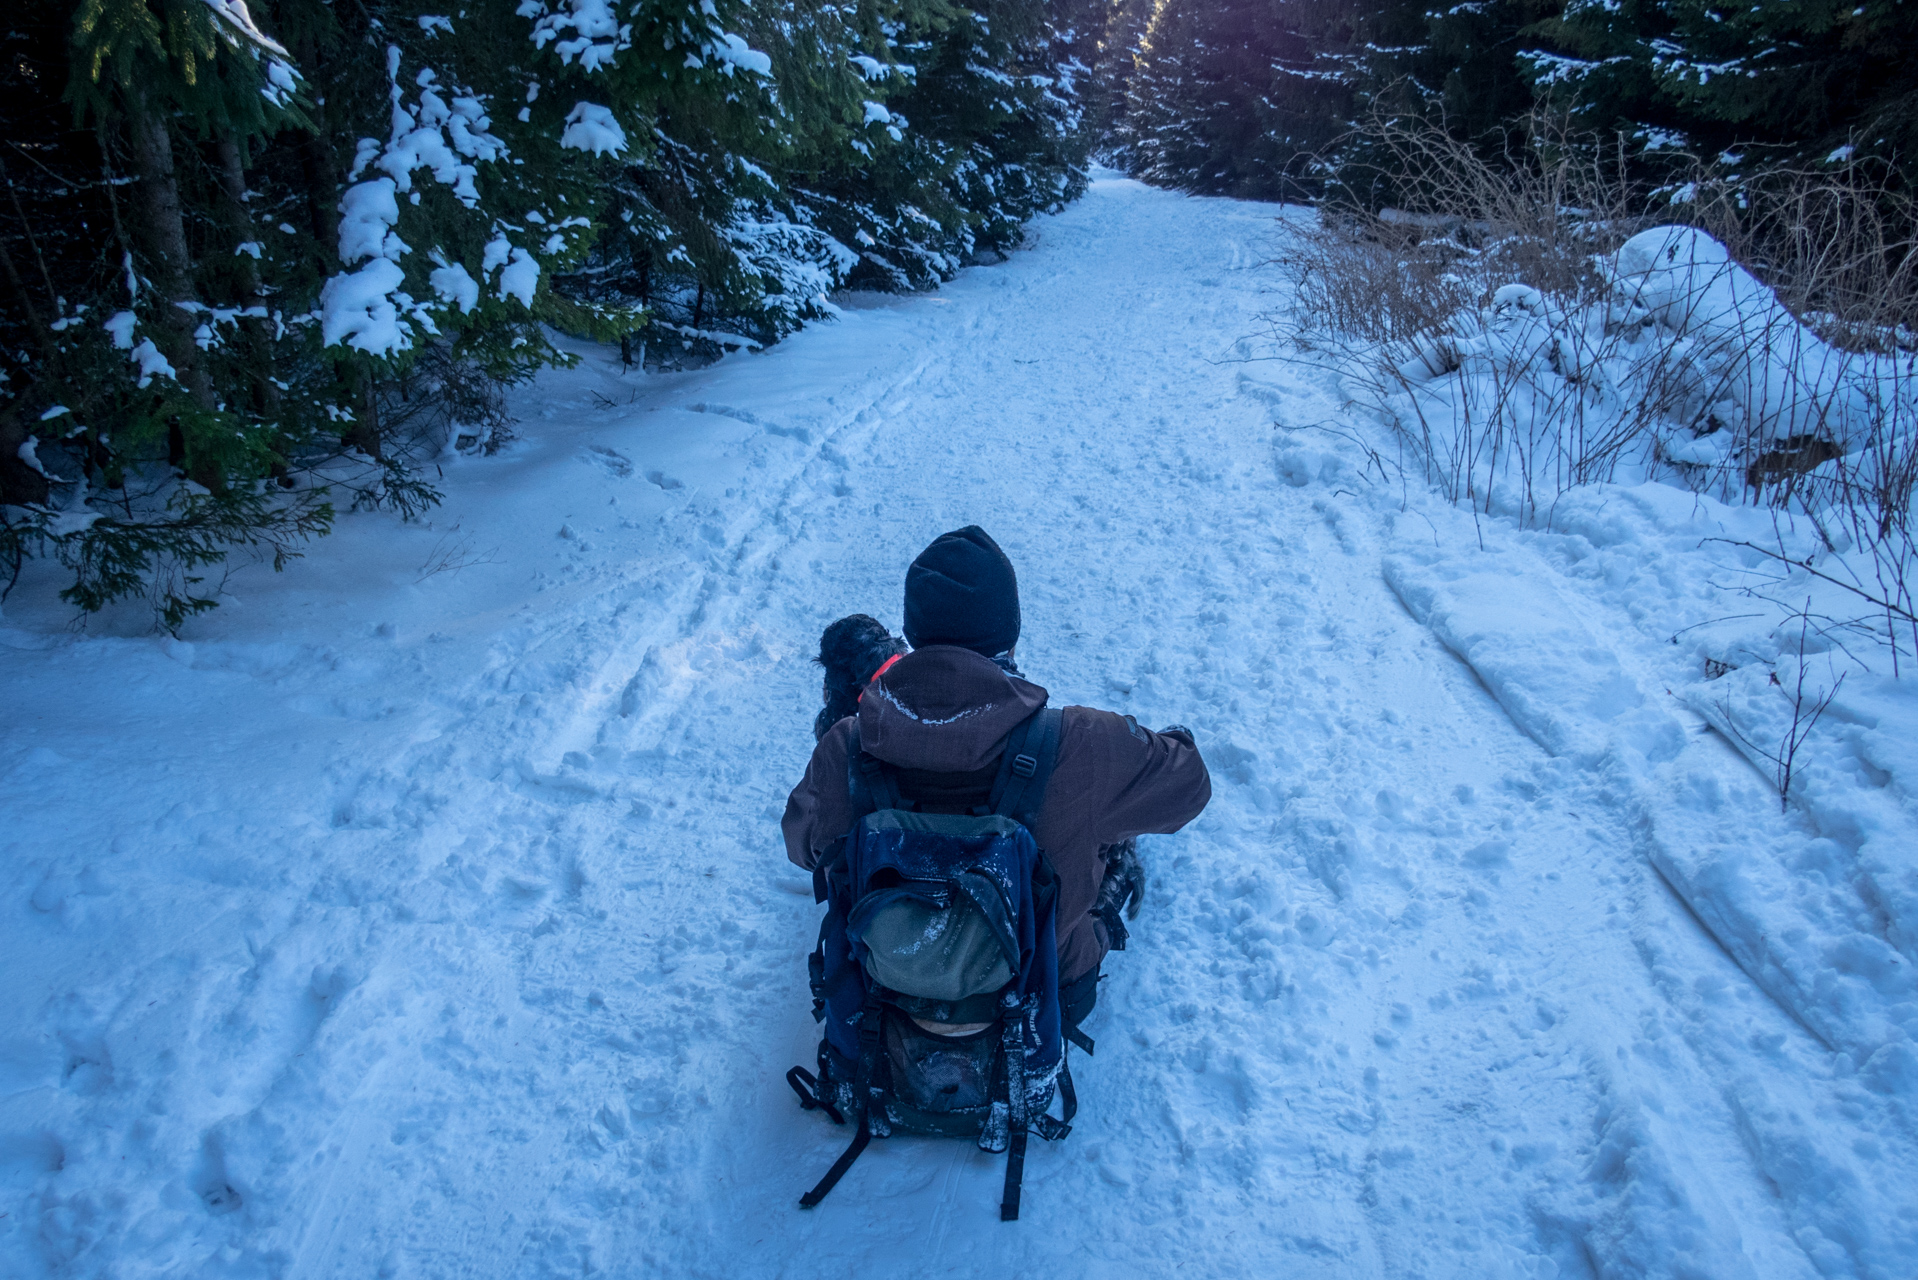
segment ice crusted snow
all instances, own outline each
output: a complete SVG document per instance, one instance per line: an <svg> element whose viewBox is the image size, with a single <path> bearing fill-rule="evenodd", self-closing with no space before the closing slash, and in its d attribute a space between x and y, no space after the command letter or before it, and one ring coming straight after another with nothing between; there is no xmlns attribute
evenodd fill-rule
<svg viewBox="0 0 1918 1280"><path fill-rule="evenodd" d="M1698 708L1726 707L1758 726L1802 655L1719 594L1742 553L1703 537L1751 535L1762 515L1644 482L1573 490L1547 533L1389 484L1326 421L1363 432L1329 372L1254 357L1277 291L1273 208L1184 198L1105 177L1003 265L972 269L934 296L839 298L840 320L694 374L637 376L599 348L519 396L520 438L493 458L445 460L446 504L417 525L359 512L283 574L242 567L221 610L162 640L133 608L74 633L38 565L5 604L0 1062L0 1271L12 1276L563 1276L1907 1277L1918 1273L1914 821L1918 702L1889 673L1848 681L1813 737L1791 809ZM1032 1144L1021 1222L996 1221L1002 1164L959 1141L877 1142L817 1212L795 1208L847 1135L797 1106L780 1075L815 1051L803 960L818 927L809 879L783 860L776 816L810 749L819 629L855 609L897 625L903 567L934 534L976 520L1008 548L1023 586L1022 665L1056 697L1192 727L1214 771L1213 806L1182 835L1144 841L1147 903L1072 1060L1083 1109L1066 1142Z"/></svg>

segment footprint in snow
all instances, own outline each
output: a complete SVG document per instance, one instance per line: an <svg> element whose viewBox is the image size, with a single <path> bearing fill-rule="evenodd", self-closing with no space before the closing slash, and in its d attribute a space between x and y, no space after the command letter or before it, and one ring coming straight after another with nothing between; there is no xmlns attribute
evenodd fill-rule
<svg viewBox="0 0 1918 1280"><path fill-rule="evenodd" d="M580 461L602 468L614 477L624 479L630 477L635 469L630 459L618 451L607 447L593 445L588 447L587 451L579 456Z"/></svg>

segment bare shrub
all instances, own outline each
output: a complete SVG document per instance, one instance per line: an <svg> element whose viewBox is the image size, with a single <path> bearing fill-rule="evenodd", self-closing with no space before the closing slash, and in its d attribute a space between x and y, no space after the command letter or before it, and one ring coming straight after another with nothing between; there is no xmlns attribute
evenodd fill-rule
<svg viewBox="0 0 1918 1280"><path fill-rule="evenodd" d="M1459 254L1449 242L1428 240L1417 229L1358 210L1324 206L1319 224L1298 226L1276 259L1296 277L1297 312L1279 319L1299 345L1312 346L1322 337L1339 342L1388 343L1440 331L1453 315L1478 300L1469 282L1448 270Z"/></svg>
<svg viewBox="0 0 1918 1280"><path fill-rule="evenodd" d="M1316 224L1298 226L1277 259L1296 284L1294 309L1273 319L1281 338L1337 357L1348 393L1394 427L1408 463L1453 500L1549 524L1555 502L1572 487L1626 477L1671 479L1730 503L1768 504L1785 519L1811 518L1833 552L1862 551L1842 568L1890 628L1909 624L1914 550L1909 507L1918 476L1918 280L1913 204L1880 174L1855 164L1748 174L1682 156L1665 157L1659 186L1651 186L1622 141L1575 135L1543 115L1532 118L1521 142L1492 157L1435 124L1380 116L1366 123L1362 149L1373 169L1321 204ZM1634 236L1662 225L1699 227L1730 253L1727 271L1747 270L1777 318L1760 324L1692 324L1623 287L1617 253ZM1353 192L1390 189L1402 208L1372 208ZM1766 375L1784 369L1782 396Z"/></svg>
<svg viewBox="0 0 1918 1280"><path fill-rule="evenodd" d="M1683 220L1708 231L1776 292L1782 304L1823 339L1844 351L1883 353L1918 351L1918 257L1914 253L1918 211L1909 193L1890 184L1890 172L1854 160L1824 169L1773 168L1751 177L1707 172L1675 193L1684 195Z"/></svg>
<svg viewBox="0 0 1918 1280"><path fill-rule="evenodd" d="M1361 211L1354 189L1358 183L1382 189L1389 180L1402 208L1380 208L1374 215L1381 224L1410 232L1435 249L1452 249L1456 255L1447 272L1484 290L1519 279L1554 297L1575 296L1601 284L1590 257L1649 224L1637 213L1643 193L1628 176L1629 153L1620 145L1604 146L1594 137L1572 133L1558 117L1536 112L1523 121L1522 145L1506 145L1493 159L1436 124L1396 117L1375 117L1368 127L1368 161L1348 174L1348 183L1333 204L1354 213ZM1377 169L1375 182L1364 182L1367 168Z"/></svg>
<svg viewBox="0 0 1918 1280"><path fill-rule="evenodd" d="M1608 291L1597 259L1648 223L1632 211L1643 199L1627 178L1626 152L1584 145L1542 115L1533 120L1529 144L1491 161L1440 127L1381 116L1369 122L1366 151L1378 181L1355 175L1354 186L1393 189L1406 207L1372 209L1347 192L1328 199L1315 226L1302 227L1278 259L1297 281L1298 307L1277 321L1285 337L1302 346L1328 345L1347 357L1347 388L1395 423L1421 471L1453 500L1491 510L1502 471L1518 481L1511 500L1527 519L1570 485L1611 478L1621 455L1644 442L1638 420L1679 396L1665 388L1620 418L1598 366L1606 332L1565 334L1551 321L1585 310ZM1533 293L1501 299L1499 290L1518 282ZM1477 377L1446 379L1469 364Z"/></svg>
<svg viewBox="0 0 1918 1280"><path fill-rule="evenodd" d="M1790 561L1796 569L1840 587L1866 605L1892 652L1895 671L1901 659L1900 635L1918 653L1918 611L1911 584L1918 561L1910 504L1918 482L1918 205L1883 172L1852 161L1833 171L1777 170L1737 183L1722 178L1699 184L1695 219L1775 291L1781 303L1825 343L1870 368L1871 393L1863 424L1841 446L1829 430L1769 443L1746 467L1747 500L1767 503L1783 517L1797 512L1815 522L1826 547L1840 553L1819 565Z"/></svg>
<svg viewBox="0 0 1918 1280"><path fill-rule="evenodd" d="M1770 767L1773 785L1780 801L1781 813L1787 810L1800 752L1815 728L1837 696L1848 675L1840 673L1827 688L1808 691L1806 687L1809 658L1808 639L1813 625L1810 599L1793 615L1799 623L1795 680L1787 690L1774 669L1769 682L1783 691L1791 707L1791 717L1775 748L1767 745L1738 723L1730 698L1717 699L1708 706L1710 722L1733 739L1756 765L1759 761Z"/></svg>

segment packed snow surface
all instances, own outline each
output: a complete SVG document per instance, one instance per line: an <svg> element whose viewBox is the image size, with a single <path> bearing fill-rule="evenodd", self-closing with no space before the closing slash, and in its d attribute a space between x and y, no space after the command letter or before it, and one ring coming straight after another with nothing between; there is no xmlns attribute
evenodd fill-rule
<svg viewBox="0 0 1918 1280"><path fill-rule="evenodd" d="M1912 773L1918 718L1894 681L1851 684L1809 753L1805 801L1783 814L1769 780L1711 730L1695 638L1667 641L1717 607L1686 557L1735 514L1658 484L1583 490L1551 532L1524 532L1381 479L1328 424L1366 432L1323 369L1254 358L1281 281L1260 265L1284 227L1272 207L1188 199L1107 178L1004 264L973 269L935 296L842 298L839 320L695 374L626 374L601 350L522 396L520 440L492 459L445 459L446 504L421 524L361 513L284 573L237 571L224 608L166 639L133 610L70 631L48 577L30 575L6 606L0 845L0 1272L7 1276L578 1276L1908 1277L1918 1272ZM776 817L810 750L821 627L852 610L898 625L904 566L938 532L977 521L1006 546L1021 574L1024 668L1060 701L1191 725L1215 774L1214 802L1183 834L1143 842L1150 889L1129 950L1109 959L1073 1135L1030 1154L1022 1221L996 1220L1002 1162L960 1141L879 1141L818 1211L795 1207L847 1136L797 1105L780 1076L815 1052L804 961L818 926L808 878L784 861ZM1767 664L1743 658L1741 699L1771 698Z"/></svg>

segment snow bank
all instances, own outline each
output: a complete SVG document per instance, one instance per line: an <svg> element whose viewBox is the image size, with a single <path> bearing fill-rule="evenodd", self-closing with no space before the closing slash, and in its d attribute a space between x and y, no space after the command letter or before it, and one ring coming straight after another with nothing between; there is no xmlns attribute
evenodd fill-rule
<svg viewBox="0 0 1918 1280"><path fill-rule="evenodd" d="M1687 714L1726 692L1700 669L1655 675L1680 692L1652 699L1621 663L1619 635L1598 641L1553 564L1503 536L1477 551L1471 520L1455 512L1438 512L1441 546L1419 545L1382 563L1387 581L1410 610L1477 674L1518 726L1548 750L1607 772L1641 809L1644 852L1738 964L1828 1046L1851 1051L1860 1062L1918 1032L1918 969L1894 946L1888 925L1902 941L1912 922L1901 913L1878 914L1899 897L1878 886L1874 866L1891 848L1918 848L1918 826L1868 785L1837 788L1830 767L1843 761L1846 744L1821 737L1807 756L1820 828L1853 827L1839 836L1807 833L1779 815L1768 761L1762 773L1749 768L1730 732L1700 734L1715 717ZM1654 561L1602 595L1675 627L1647 589L1696 543L1696 521L1660 531L1657 505L1638 505L1629 524L1612 514L1603 530L1584 518L1591 507L1582 503L1573 518L1581 534L1532 536L1542 550L1561 539L1577 541L1587 559ZM1747 673L1773 724L1740 715L1738 733L1774 744L1790 709L1765 667L1754 665Z"/></svg>
<svg viewBox="0 0 1918 1280"><path fill-rule="evenodd" d="M1520 731L1571 764L1632 815L1629 845L1717 947L1809 1038L1834 1080L1826 1106L1849 1105L1878 1133L1918 1095L1918 969L1910 952L1912 870L1918 866L1918 691L1882 676L1866 690L1846 684L1838 713L1807 739L1790 810L1781 813L1772 765L1739 740L1775 744L1792 717L1787 695L1796 660L1822 664L1822 655L1781 652L1773 623L1725 599L1738 554L1702 538L1737 534L1764 514L1720 505L1658 484L1592 486L1567 495L1550 532L1365 485L1363 460L1293 438L1276 459L1286 483L1345 494L1339 505L1381 511L1388 527L1381 573L1405 608L1470 669ZM1742 1263L1737 1223L1749 1214L1716 1198L1717 1175L1685 1154L1668 1050L1639 1045L1629 1062L1605 1064L1612 1099L1600 1113L1592 1163L1536 1202L1535 1211L1584 1239L1624 1275L1774 1274ZM1899 1274L1918 1254L1907 1193L1887 1182L1886 1151L1871 1141L1830 1140L1790 1089L1781 1094L1763 1064L1782 1052L1778 1034L1747 1029L1718 977L1672 975L1692 1004L1699 1049L1732 1075L1747 1149L1776 1187L1826 1274ZM1654 968L1681 967L1656 935L1642 935ZM1337 511L1338 528L1351 528L1357 516Z"/></svg>
<svg viewBox="0 0 1918 1280"><path fill-rule="evenodd" d="M1404 557L1387 557L1383 562L1384 577L1411 614L1425 624L1473 669L1521 728L1552 753L1594 762L1608 747L1608 726L1645 705L1643 694L1621 668L1616 657L1580 625L1548 578L1539 577L1524 557L1488 553L1464 560L1449 552L1421 550Z"/></svg>
<svg viewBox="0 0 1918 1280"><path fill-rule="evenodd" d="M1620 304L1642 311L1676 336L1698 341L1722 391L1736 406L1751 437L1761 442L1820 434L1850 449L1860 443L1902 397L1906 414L1912 411L1913 382L1908 371L1901 377L1895 363L1881 357L1840 351L1818 338L1780 303L1774 292L1733 260L1728 250L1708 234L1691 227L1666 227L1640 233L1625 243L1606 266Z"/></svg>
<svg viewBox="0 0 1918 1280"><path fill-rule="evenodd" d="M1639 943L1679 1012L1679 1033L1733 1101L1746 1155L1773 1185L1809 1258L1823 1275L1902 1275L1918 1261L1918 1218L1877 1134L1907 1134L1918 1052L1918 692L1909 635L1844 583L1903 599L1896 545L1873 545L1835 508L1837 467L1862 484L1909 449L1917 426L1909 359L1849 354L1826 345L1705 235L1662 228L1630 239L1607 265L1604 297L1566 301L1516 280L1490 292L1487 305L1403 346L1332 358L1343 392L1375 419L1299 411L1250 376L1241 389L1271 404L1280 421L1335 422L1343 439L1291 433L1275 459L1284 483L1338 495L1342 532L1369 508L1388 525L1380 572L1409 613L1465 665L1516 727L1628 810L1631 854L1741 976L1735 985L1681 961L1674 941L1640 923ZM1775 1274L1736 1257L1752 1208L1710 1193L1721 1173L1684 1155L1669 1033L1618 1050L1594 1158L1533 1208L1595 1246L1605 1274ZM1795 500L1784 512L1750 504L1754 473L1768 485L1796 476ZM1774 1070L1796 1042L1821 1082L1784 1084ZM1757 993L1790 1020L1789 1032L1758 1030L1743 1000ZM1834 442L1840 458L1796 466L1792 451L1811 435ZM1826 1128L1842 1110L1873 1136L1835 1137Z"/></svg>
<svg viewBox="0 0 1918 1280"><path fill-rule="evenodd" d="M1731 502L1809 471L1799 488L1818 501L1831 501L1834 459L1863 491L1918 441L1918 356L1847 353L1817 338L1711 236L1692 228L1666 227L1637 234L1599 264L1607 286L1601 297L1550 297L1523 280L1492 289L1488 305L1460 312L1438 328L1383 347L1351 349L1344 377L1349 395L1395 425L1421 471L1453 498L1532 519L1547 519L1555 501L1571 487L1596 481L1668 480Z"/></svg>
<svg viewBox="0 0 1918 1280"><path fill-rule="evenodd" d="M1430 517L1447 535L1384 561L1387 579L1410 610L1468 664L1524 730L1552 752L1625 772L1647 811L1645 854L1730 955L1820 1041L1864 1063L1918 1030L1913 972L1918 959L1918 738L1912 677L1909 628L1894 615L1918 571L1899 542L1849 518L1833 467L1864 487L1893 472L1918 439L1910 359L1843 353L1820 341L1711 238L1691 228L1661 228L1632 237L1607 263L1608 296L1580 306L1513 282L1448 330L1374 356L1393 372L1378 396L1346 365L1346 390L1380 412L1443 494L1480 512ZM1751 506L1758 473L1813 434L1852 454L1798 477L1784 512ZM1594 643L1594 608L1631 623L1630 643L1658 656L1624 660L1618 640ZM1509 521L1560 570L1514 564ZM1775 815L1782 789L1792 812Z"/></svg>

